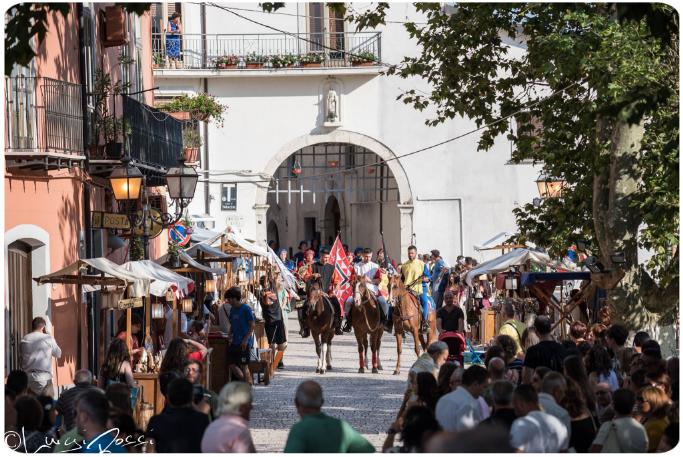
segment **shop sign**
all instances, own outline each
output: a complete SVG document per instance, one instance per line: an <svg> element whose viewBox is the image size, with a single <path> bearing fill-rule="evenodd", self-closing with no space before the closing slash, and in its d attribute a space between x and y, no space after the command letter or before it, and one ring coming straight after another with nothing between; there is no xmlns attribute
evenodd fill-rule
<svg viewBox="0 0 683 457"><path fill-rule="evenodd" d="M112 229L131 230L130 222L126 214L122 214L101 212L92 212L92 228L105 229Z"/></svg>
<svg viewBox="0 0 683 457"><path fill-rule="evenodd" d="M125 309L142 307L143 306L143 302L141 297L137 298L135 298L119 300L117 303L117 309L121 310L125 310Z"/></svg>
<svg viewBox="0 0 683 457"><path fill-rule="evenodd" d="M236 227L244 227L244 216L239 214L231 214L226 217L226 224L227 226Z"/></svg>

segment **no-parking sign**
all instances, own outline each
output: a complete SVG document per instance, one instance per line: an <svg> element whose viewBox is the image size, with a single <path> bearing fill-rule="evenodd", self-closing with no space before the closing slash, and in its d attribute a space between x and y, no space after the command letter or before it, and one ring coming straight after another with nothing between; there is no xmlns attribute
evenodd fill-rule
<svg viewBox="0 0 683 457"><path fill-rule="evenodd" d="M188 227L184 224L178 221L174 226L169 228L168 233L169 241L174 241L180 246L186 245L190 240L190 234L188 234Z"/></svg>

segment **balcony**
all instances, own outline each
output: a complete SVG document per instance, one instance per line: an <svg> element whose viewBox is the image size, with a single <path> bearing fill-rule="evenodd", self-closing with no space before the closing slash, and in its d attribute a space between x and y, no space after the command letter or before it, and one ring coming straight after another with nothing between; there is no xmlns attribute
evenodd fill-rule
<svg viewBox="0 0 683 457"><path fill-rule="evenodd" d="M350 32L345 33L287 34L187 34L175 35L160 33L153 33L153 59L156 76L188 77L260 76L276 73L282 75L296 75L318 73L379 74L381 58L381 32ZM204 70L200 76L198 70Z"/></svg>
<svg viewBox="0 0 683 457"><path fill-rule="evenodd" d="M123 116L131 126L131 133L124 138L123 152L130 157L138 168L147 176L147 185L152 186L160 186L165 184L164 176L170 166L177 166L177 160L182 154L182 123L166 113L145 104L128 95L122 95ZM96 175L108 175L114 167L119 165L119 159L96 158L90 160L90 173Z"/></svg>
<svg viewBox="0 0 683 457"><path fill-rule="evenodd" d="M7 169L17 168L21 169L44 170L78 167L84 159L82 96L81 85L48 78L37 77L14 76L5 78L6 102L5 156Z"/></svg>

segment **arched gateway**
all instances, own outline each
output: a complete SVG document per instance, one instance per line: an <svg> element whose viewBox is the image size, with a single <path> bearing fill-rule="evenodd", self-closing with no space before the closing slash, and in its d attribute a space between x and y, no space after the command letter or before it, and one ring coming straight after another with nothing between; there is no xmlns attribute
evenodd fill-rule
<svg viewBox="0 0 683 457"><path fill-rule="evenodd" d="M327 144L343 144L356 146L370 151L385 160L393 159L397 156L382 143L365 135L348 131L335 130L326 133L306 134L291 141L282 147L270 160L262 171L270 176L274 175L279 167L291 156L304 148ZM400 253L396 252L391 253L396 260L405 256L407 249L411 242L411 236L413 232L413 198L407 174L398 160L391 160L386 163L395 180L398 193L398 205L399 217L397 222L400 241ZM256 238L260 244L267 238L267 230L268 224L267 213L270 206L268 202L268 189L259 187L256 191L254 208L256 220Z"/></svg>

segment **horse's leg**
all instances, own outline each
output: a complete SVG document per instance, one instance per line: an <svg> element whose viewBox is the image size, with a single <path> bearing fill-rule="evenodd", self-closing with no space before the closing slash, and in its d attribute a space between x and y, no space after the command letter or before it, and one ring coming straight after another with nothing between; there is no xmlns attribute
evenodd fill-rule
<svg viewBox="0 0 683 457"><path fill-rule="evenodd" d="M377 341L377 369L379 370L383 370L380 359L380 350L383 333L383 328L381 325L380 328L376 331L378 332Z"/></svg>
<svg viewBox="0 0 683 457"><path fill-rule="evenodd" d="M410 329L414 339L414 349L417 357L420 358L420 339L423 338L419 331L419 317L410 319L410 323L411 327Z"/></svg>
<svg viewBox="0 0 683 457"><path fill-rule="evenodd" d="M378 362L377 358L378 354L378 345L377 338L378 332L376 331L370 334L370 338L372 357L372 372L376 374L379 373L377 366Z"/></svg>
<svg viewBox="0 0 683 457"><path fill-rule="evenodd" d="M312 336L315 344L316 352L318 356L317 366L316 371L316 373L320 373L321 369L321 352L320 335L315 332L316 331L311 331Z"/></svg>
<svg viewBox="0 0 683 457"><path fill-rule="evenodd" d="M429 316L430 328L429 338L427 344L427 346L431 345L432 343L437 341L436 328L436 322L435 311L434 313L430 312Z"/></svg>
<svg viewBox="0 0 683 457"><path fill-rule="evenodd" d="M335 332L331 332L329 338L327 352L326 356L327 366L327 370L332 370L332 368L333 368L331 364L332 360L331 352L331 343Z"/></svg>
<svg viewBox="0 0 683 457"><path fill-rule="evenodd" d="M397 364L395 370L393 374L396 375L400 374L401 363L402 343L402 332L403 328L401 323L401 328L399 328L399 323L396 319L394 322L395 326L395 336L397 344Z"/></svg>
<svg viewBox="0 0 683 457"><path fill-rule="evenodd" d="M355 337L356 337L358 349L359 359L359 363L360 367L358 373L364 373L365 367L365 365L363 353L363 347L362 336L359 330L354 326L353 328Z"/></svg>
<svg viewBox="0 0 683 457"><path fill-rule="evenodd" d="M368 355L368 351L369 345L368 340L368 336L366 332L364 332L363 335L363 340L365 359L364 358L365 364L365 368L367 369L369 368Z"/></svg>
<svg viewBox="0 0 683 457"><path fill-rule="evenodd" d="M320 374L324 374L326 373L326 369L325 358L328 351L328 340L329 338L326 334L322 340L322 350L319 358L320 370Z"/></svg>

